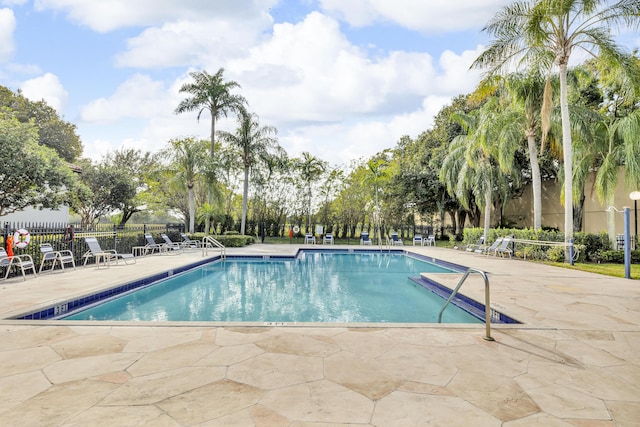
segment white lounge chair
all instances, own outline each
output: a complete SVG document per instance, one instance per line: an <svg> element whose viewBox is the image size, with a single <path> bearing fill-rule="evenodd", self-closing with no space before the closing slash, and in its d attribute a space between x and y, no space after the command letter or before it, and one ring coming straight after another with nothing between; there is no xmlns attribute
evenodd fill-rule
<svg viewBox="0 0 640 427"><path fill-rule="evenodd" d="M333 245L334 243L334 239L331 233L326 233L324 236L323 240L323 244L328 244Z"/></svg>
<svg viewBox="0 0 640 427"><path fill-rule="evenodd" d="M398 233L394 232L395 233L391 233L391 241L392 245L397 246L403 246L403 242L402 239L399 238Z"/></svg>
<svg viewBox="0 0 640 427"><path fill-rule="evenodd" d="M6 268L6 273L3 279L7 279L12 268L20 268L22 275L24 280L26 280L25 270L32 269L35 278L37 277L35 265L31 256L27 254L19 255L14 255L11 257L9 257L5 249L0 247L0 267Z"/></svg>
<svg viewBox="0 0 640 427"><path fill-rule="evenodd" d="M471 244L467 245L466 250L468 252L477 252L477 250L481 248L484 244L486 239L484 235L480 237L477 243L478 244Z"/></svg>
<svg viewBox="0 0 640 427"><path fill-rule="evenodd" d="M511 244L512 237L508 236L503 239L500 245L496 248L494 252L494 256L500 255L502 257L508 256L510 259L512 256L513 252L510 246Z"/></svg>
<svg viewBox="0 0 640 427"><path fill-rule="evenodd" d="M305 244L314 244L316 243L316 239L314 235L310 233L307 233L305 236Z"/></svg>
<svg viewBox="0 0 640 427"><path fill-rule="evenodd" d="M187 233L180 233L181 237L182 237L183 241L182 243L184 247L195 248L200 248L201 246L201 241L195 240L190 239L186 234Z"/></svg>
<svg viewBox="0 0 640 427"><path fill-rule="evenodd" d="M162 233L161 236L162 238L165 242L165 247L167 251L171 251L175 253L177 253L177 251L181 251L184 247L181 243L177 242L173 242L166 233Z"/></svg>
<svg viewBox="0 0 640 427"><path fill-rule="evenodd" d="M40 245L40 249L42 256L40 267L38 273L40 273L44 266L45 262L51 262L51 266L50 270L53 270L58 262L59 262L62 270L64 270L66 264L71 264L74 269L76 268L74 257L72 252L68 250L55 251L50 243L44 243Z"/></svg>
<svg viewBox="0 0 640 427"><path fill-rule="evenodd" d="M360 244L363 245L372 245L372 242L369 237L369 233L367 232L362 232L361 235Z"/></svg>
<svg viewBox="0 0 640 427"><path fill-rule="evenodd" d="M102 264L110 267L111 261L115 261L116 265L120 259L126 264L137 262L132 254L124 254L118 253L115 249L109 250L103 250L100 245L96 237L85 237L85 242L89 250L82 256L85 260L83 265L87 264L89 258L95 258L97 269Z"/></svg>
<svg viewBox="0 0 640 427"><path fill-rule="evenodd" d="M423 246L424 244L424 240L421 234L415 234L413 240L413 244L414 246L417 245Z"/></svg>
<svg viewBox="0 0 640 427"><path fill-rule="evenodd" d="M503 238L501 237L495 240L490 246L481 246L477 249L474 251L477 253L488 255L492 253L495 255L495 250L502 244Z"/></svg>
<svg viewBox="0 0 640 427"><path fill-rule="evenodd" d="M435 235L429 235L426 240L425 243L427 246L434 246L436 245L435 240Z"/></svg>

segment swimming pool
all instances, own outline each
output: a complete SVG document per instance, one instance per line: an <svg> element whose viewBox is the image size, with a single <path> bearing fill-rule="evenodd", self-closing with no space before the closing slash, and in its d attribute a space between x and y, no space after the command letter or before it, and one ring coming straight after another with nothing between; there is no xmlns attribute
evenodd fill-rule
<svg viewBox="0 0 640 427"><path fill-rule="evenodd" d="M183 321L308 322L358 322L429 323L436 322L443 299L408 277L425 272L451 273L453 270L400 253L365 252L361 253L319 252L304 251L294 258L282 259L231 259L207 264L95 306L64 316L65 320ZM478 318L455 306L451 306L444 312L443 323L482 323Z"/></svg>

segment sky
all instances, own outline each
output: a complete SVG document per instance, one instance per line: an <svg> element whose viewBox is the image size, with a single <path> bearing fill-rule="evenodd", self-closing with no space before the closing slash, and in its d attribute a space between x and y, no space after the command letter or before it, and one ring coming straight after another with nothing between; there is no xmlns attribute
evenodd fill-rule
<svg viewBox="0 0 640 427"><path fill-rule="evenodd" d="M189 80L189 72L204 70L211 74L224 67L224 79L236 82L242 87L234 92L247 98L249 111L258 115L261 125L277 127L279 144L293 157L306 151L338 167L395 146L404 134L414 138L432 126L434 116L457 95L472 92L482 74L468 68L490 40L481 29L509 0L78 0L0 0L0 83L36 101L43 99L66 120L76 125L84 147L83 156L98 160L107 152L126 147L155 152L166 146L169 139L185 137L209 138L210 116L204 113L198 122L196 112L175 115L174 109L185 96L178 89ZM218 120L215 129L234 132L237 120L232 116ZM621 35L627 49L640 48L640 35L629 33Z"/></svg>

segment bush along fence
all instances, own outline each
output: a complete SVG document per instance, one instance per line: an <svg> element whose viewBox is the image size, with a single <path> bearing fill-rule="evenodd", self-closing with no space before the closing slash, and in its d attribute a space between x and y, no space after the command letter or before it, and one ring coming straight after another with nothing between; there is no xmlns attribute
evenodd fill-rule
<svg viewBox="0 0 640 427"><path fill-rule="evenodd" d="M0 236L2 247L6 249L8 239L17 233L21 243L13 247L13 254L18 255L28 254L32 256L35 264L39 267L41 260L40 244L49 243L55 251L64 250L71 250L77 265L81 265L84 261L82 257L88 250L84 240L85 237L96 237L104 250L114 249L120 253L131 253L133 246L145 246L144 234L148 233L152 234L157 242L161 242L160 233L166 233L173 241L182 241L180 233L185 232L185 224L136 224L121 226L110 224L100 224L84 227L79 224L55 223L16 223L2 222L0 230ZM88 262L95 262L93 257Z"/></svg>

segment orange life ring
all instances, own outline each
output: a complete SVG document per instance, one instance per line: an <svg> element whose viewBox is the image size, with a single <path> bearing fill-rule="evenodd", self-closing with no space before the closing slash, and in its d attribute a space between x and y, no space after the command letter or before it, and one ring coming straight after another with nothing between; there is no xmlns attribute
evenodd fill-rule
<svg viewBox="0 0 640 427"><path fill-rule="evenodd" d="M28 231L24 229L18 229L14 234L13 238L14 242L14 246L21 249L25 248L30 242L30 235Z"/></svg>

